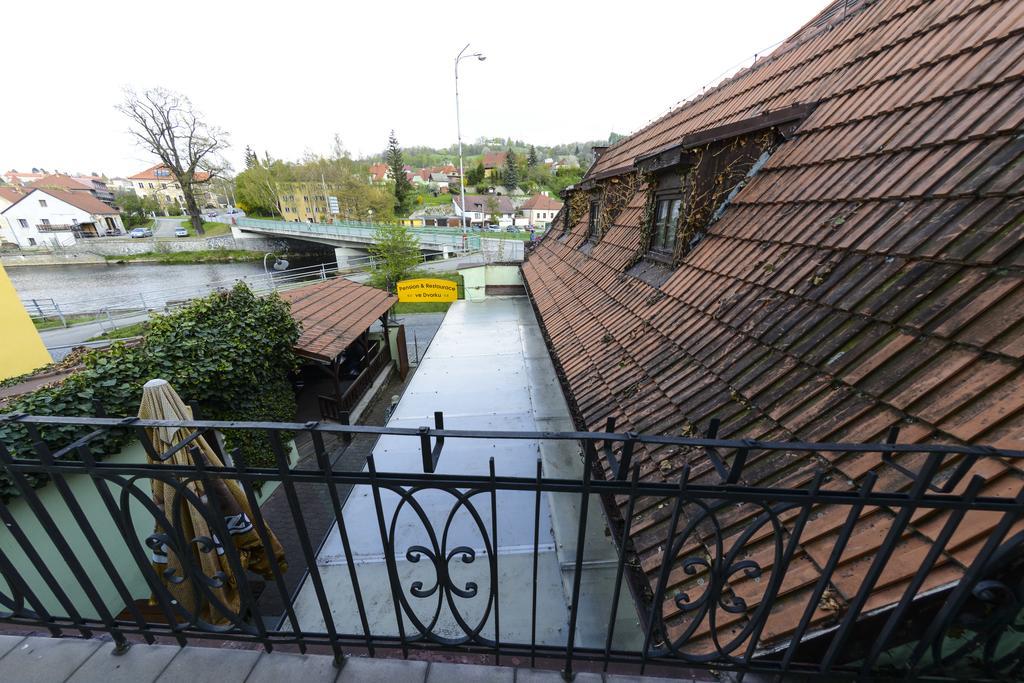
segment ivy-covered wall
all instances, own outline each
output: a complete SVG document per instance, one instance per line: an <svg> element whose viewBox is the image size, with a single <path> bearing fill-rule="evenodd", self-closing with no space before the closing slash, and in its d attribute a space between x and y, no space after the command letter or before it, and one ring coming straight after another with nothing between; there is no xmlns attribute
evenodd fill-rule
<svg viewBox="0 0 1024 683"><path fill-rule="evenodd" d="M154 317L140 345L131 347L116 343L107 350L87 352L83 368L56 386L41 389L11 401L3 411L43 415L95 416L97 402L108 416L135 416L138 411L143 383L154 378L166 378L186 402L195 402L201 418L211 419L291 421L295 416L295 399L286 374L298 364L292 348L300 332L290 314L288 304L275 295L259 298L240 282L231 290L204 297L173 313ZM224 435L229 449L238 448L248 466L272 466L277 462L264 434L228 430ZM17 457L28 457L33 446L25 426L15 423L0 424L0 441ZM88 431L74 426L46 426L39 432L52 451L84 435ZM131 436L126 432L112 431L103 439L92 443L97 458L117 452ZM5 472L0 472L0 495L5 501L18 494ZM32 485L41 486L45 479L36 476Z"/></svg>

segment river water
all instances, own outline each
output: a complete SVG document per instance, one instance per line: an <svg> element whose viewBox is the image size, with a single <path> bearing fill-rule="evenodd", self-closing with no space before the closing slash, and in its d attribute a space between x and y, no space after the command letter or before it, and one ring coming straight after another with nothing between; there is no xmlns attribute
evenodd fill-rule
<svg viewBox="0 0 1024 683"><path fill-rule="evenodd" d="M90 312L108 308L137 308L144 304L148 308L161 308L165 303L202 296L218 288L228 288L238 279L263 285L267 280L262 262L240 263L178 264L171 265L148 263L99 265L33 266L12 267L6 270L20 297L31 310L31 299L40 300L44 311L53 299L64 313ZM297 267L312 265L324 258L313 257L308 262L290 258L290 272Z"/></svg>

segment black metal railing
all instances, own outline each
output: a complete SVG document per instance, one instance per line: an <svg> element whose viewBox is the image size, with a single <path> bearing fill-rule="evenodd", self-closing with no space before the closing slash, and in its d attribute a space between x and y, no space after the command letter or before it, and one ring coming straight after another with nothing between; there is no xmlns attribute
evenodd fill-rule
<svg viewBox="0 0 1024 683"><path fill-rule="evenodd" d="M580 669L666 674L704 669L828 678L1004 679L1019 676L1024 664L1020 625L1024 580L1021 568L1024 452L944 445L906 445L895 443L859 444L735 441L714 437L688 438L609 432L502 432L445 429L439 413L434 427L390 428L311 423L181 421L0 415L8 441L0 446L0 473L11 485L0 507L0 621L49 630L52 634L109 632L122 651L133 640L209 638L250 641L266 648L328 646L341 664L347 651L380 655L439 649L504 662L511 656L570 675ZM281 518L268 519L258 504L258 487L279 484L306 578L302 594L287 595L285 568L271 561L261 587L245 569L245 559L228 539L235 530L219 497L225 481L237 481L253 513L247 521L268 548L270 526L281 532ZM144 431L163 426L193 430L172 452L188 452L216 430L249 430L267 435L277 461L274 467L247 467L237 453L230 466L216 467L197 455L192 466L153 450ZM559 611L558 601L537 604L548 587L537 563L550 532L542 529L542 500L572 500L574 538L558 540L569 547L560 640L539 634L538 622ZM446 450L469 443L486 459L492 445L524 444L502 458L537 460L534 476L506 476L490 457L484 474L445 471ZM599 518L603 501L618 552L608 571L610 596L581 587L591 559L587 521ZM326 435L387 435L388 449L357 472L334 467L323 443ZM578 477L545 476L536 442L579 444ZM149 461L100 461L93 451L112 432L138 435ZM184 514L169 519L149 496L153 481L175 492L175 511L189 506L207 521L213 536L194 536ZM327 539L310 537L304 517L312 491L325 492L333 525ZM307 432L315 448L315 464L290 469L282 434ZM526 520L532 527L532 547L518 548L533 564L499 552L508 527ZM742 483L767 463L780 470L806 468L809 475L772 486ZM342 545L337 567L347 586L344 599L316 557L332 538ZM640 455L666 446L691 458L668 477ZM374 565L356 565L355 534L373 535L384 551ZM256 596L263 590L287 596L279 624L269 624ZM638 625L629 634L619 607L624 585L634 598ZM367 516L353 519L345 499L352 487L364 487ZM388 471L388 459L405 452L423 465L413 471ZM158 571L150 561L151 551L179 557L180 568ZM473 547L453 532L460 514L478 537ZM238 588L238 605L226 605L218 591L230 580ZM216 551L224 559L212 574L196 560ZM192 611L169 588L190 584ZM73 522L58 522L54 500L67 508ZM428 511L441 496L450 503L438 518ZM508 613L515 602L529 618L515 622ZM510 596L512 574L528 588ZM509 492L530 504L505 505ZM367 605L370 587L385 604ZM83 508L86 490L101 503ZM429 570L426 582L408 569ZM144 596L131 582L144 578ZM71 580L57 576L63 563ZM126 548L131 562L116 560Z"/></svg>

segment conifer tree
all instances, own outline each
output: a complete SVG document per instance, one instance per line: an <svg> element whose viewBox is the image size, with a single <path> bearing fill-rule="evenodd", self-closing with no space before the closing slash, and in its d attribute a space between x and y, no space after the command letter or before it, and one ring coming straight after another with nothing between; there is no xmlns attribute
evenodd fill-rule
<svg viewBox="0 0 1024 683"><path fill-rule="evenodd" d="M504 180L504 184L510 191L518 187L519 177L516 157L513 151L509 149L505 161Z"/></svg>
<svg viewBox="0 0 1024 683"><path fill-rule="evenodd" d="M396 216L406 216L412 188L404 169L404 162L402 152L393 129L389 137L386 162L394 182L395 210Z"/></svg>

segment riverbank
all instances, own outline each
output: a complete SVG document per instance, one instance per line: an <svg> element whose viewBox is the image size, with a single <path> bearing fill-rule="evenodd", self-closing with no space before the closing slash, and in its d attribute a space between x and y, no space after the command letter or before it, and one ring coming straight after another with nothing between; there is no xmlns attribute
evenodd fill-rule
<svg viewBox="0 0 1024 683"><path fill-rule="evenodd" d="M65 252L45 253L34 253L26 252L0 255L0 263L6 269L26 267L59 266L105 265L106 261L102 256L89 253L69 253Z"/></svg>
<svg viewBox="0 0 1024 683"><path fill-rule="evenodd" d="M106 262L114 264L145 263L178 264L227 263L260 261L263 257L263 253L252 251L221 249L207 250L172 252L144 252L135 254L109 255L104 258Z"/></svg>

